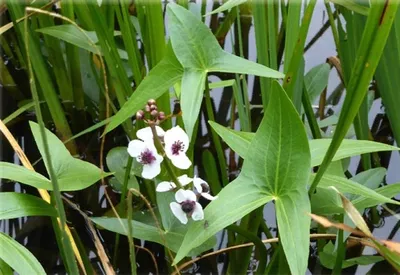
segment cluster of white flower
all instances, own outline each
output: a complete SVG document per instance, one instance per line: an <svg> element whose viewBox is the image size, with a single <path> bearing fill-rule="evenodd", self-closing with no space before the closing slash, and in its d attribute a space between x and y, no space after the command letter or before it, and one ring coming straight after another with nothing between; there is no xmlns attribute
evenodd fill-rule
<svg viewBox="0 0 400 275"><path fill-rule="evenodd" d="M215 200L217 196L213 197L210 193L209 185L205 181L198 177L190 178L185 174L177 178L181 188L175 194L176 202L171 202L170 205L171 210L181 223L186 224L189 216L194 220L202 220L204 217L203 207L197 202L198 197L201 196L209 200ZM157 151L154 142L153 132L151 127L147 127L137 131L137 139L130 141L128 147L128 153L138 161L143 166L142 177L148 179L152 179L161 173L161 162L165 159ZM189 137L181 127L177 126L165 131L157 125L153 125L156 134L163 145L165 156L171 161L173 165L180 169L188 169L192 164L190 160L186 155L189 145ZM160 192L175 191L178 186L173 181L169 182L165 181L158 184L155 191ZM194 186L194 191L182 189L186 186L192 182ZM148 105L154 106L154 102L152 99ZM143 117L143 112L136 115Z"/></svg>

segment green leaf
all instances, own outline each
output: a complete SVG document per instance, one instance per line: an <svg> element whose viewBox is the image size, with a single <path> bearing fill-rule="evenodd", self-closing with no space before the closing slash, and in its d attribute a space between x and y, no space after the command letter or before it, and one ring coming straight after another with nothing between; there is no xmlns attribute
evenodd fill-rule
<svg viewBox="0 0 400 275"><path fill-rule="evenodd" d="M387 151L400 150L400 148L377 142L360 140L355 140L345 139L341 144L332 161L335 161L354 156L366 153L374 152ZM220 137L240 156L244 159L251 141L255 135L254 133L245 132L233 130L220 125L214 122L209 121L210 124ZM333 139L315 139L313 140L309 140L309 144L311 155L311 165L316 166L320 165Z"/></svg>
<svg viewBox="0 0 400 275"><path fill-rule="evenodd" d="M351 180L360 184L373 190L377 189L382 182L386 174L386 169L382 167L378 167L378 168L369 169L369 170L361 172L350 179ZM347 196L349 200L353 200L359 196L357 195L349 195L351 196Z"/></svg>
<svg viewBox="0 0 400 275"><path fill-rule="evenodd" d="M398 107L398 102L400 102L400 94L397 89L400 85L400 79L396 74L400 69L400 12L398 11L384 50L382 57L375 73L376 81L385 108L385 112L387 115L397 144L400 145L400 110Z"/></svg>
<svg viewBox="0 0 400 275"><path fill-rule="evenodd" d="M222 5L216 9L206 14L206 16L225 11L237 6L239 6L241 4L246 2L248 0L228 0Z"/></svg>
<svg viewBox="0 0 400 275"><path fill-rule="evenodd" d="M52 205L37 197L31 195L11 192L7 192L5 193L0 193L0 202L1 200L0 209L0 220L5 219L10 219L28 216L52 216L56 217L57 213L55 209Z"/></svg>
<svg viewBox="0 0 400 275"><path fill-rule="evenodd" d="M366 153L374 152L387 151L400 150L399 148L382 143L370 141L360 140L356 140L344 139L341 144L333 158L332 161L335 161L354 156ZM324 157L330 145L331 145L332 139L318 139L316 140L310 140L310 147L312 158L312 166L317 166L321 164Z"/></svg>
<svg viewBox="0 0 400 275"><path fill-rule="evenodd" d="M0 274L5 275L13 275L13 272L10 266L1 259L0 260Z"/></svg>
<svg viewBox="0 0 400 275"><path fill-rule="evenodd" d="M176 57L170 45L167 48L167 52L165 56L149 73L143 80L129 99L115 115L111 117L110 122L107 126L106 131L107 133L114 129L130 117L134 115L138 110L143 109L149 98L155 99L159 98L164 93L172 86L182 78L183 74L183 69Z"/></svg>
<svg viewBox="0 0 400 275"><path fill-rule="evenodd" d="M127 151L127 147L115 147L109 151L107 155L106 160L107 166L110 171L114 173L114 175L121 185L124 183L125 172L128 159L129 155ZM127 187L128 189L133 188L139 191L139 185L135 176L135 174L141 174L140 169L133 164L131 168L130 174Z"/></svg>
<svg viewBox="0 0 400 275"><path fill-rule="evenodd" d="M6 263L18 273L22 275L37 274L46 274L46 272L38 261L29 250L28 250L22 245L4 233L0 232L0 241L1 245L0 254L0 259Z"/></svg>
<svg viewBox="0 0 400 275"><path fill-rule="evenodd" d="M308 91L311 103L314 103L315 99L321 94L323 90L327 87L329 78L330 68L329 64L325 63L319 65L314 67L306 74L304 78L304 82L306 87L307 92Z"/></svg>
<svg viewBox="0 0 400 275"><path fill-rule="evenodd" d="M92 31L82 31L78 29L75 25L69 24L60 25L54 26L38 29L36 31L43 33L62 40L76 46L86 50L95 54L99 54L99 50L101 54L100 46L93 45L98 43L98 39L96 33ZM121 58L127 60L128 58L127 52L117 48L119 54ZM118 32L114 32L114 35L121 34Z"/></svg>
<svg viewBox="0 0 400 275"><path fill-rule="evenodd" d="M0 178L7 179L13 181L22 183L40 189L52 190L52 186L50 180L38 173L21 166L15 164L4 162L0 162Z"/></svg>
<svg viewBox="0 0 400 275"><path fill-rule="evenodd" d="M275 78L283 78L283 74L259 64L249 61L226 52L221 48L210 29L193 14L185 8L173 3L169 3L167 9L169 33L171 38L171 43L177 58L185 70L184 77L182 83L181 104L183 119L186 131L191 138L193 130L193 128L200 110L201 100L204 90L204 79L208 72L225 72L247 74L252 74L260 76Z"/></svg>
<svg viewBox="0 0 400 275"><path fill-rule="evenodd" d="M394 197L400 193L400 183L394 183L379 188L374 190L377 193L387 198L391 198ZM363 209L377 205L381 203L382 203L382 201L377 199L364 197L363 196L359 196L359 197L353 200L352 202L354 206L358 209Z"/></svg>
<svg viewBox="0 0 400 275"><path fill-rule="evenodd" d="M88 162L73 158L62 142L53 133L46 129L46 133L48 144L51 149L52 159L52 165L58 180L60 191L74 191L83 189L88 187L95 183L102 178L112 174L102 172L98 167ZM36 143L45 163L46 169L49 165L44 153L43 143L38 124L31 121L29 123ZM47 188L45 189L52 190Z"/></svg>
<svg viewBox="0 0 400 275"><path fill-rule="evenodd" d="M179 249L184 238L185 232L175 232L166 230L158 229L157 227L133 220L131 221L133 230L132 229L132 234L134 238L155 242L165 246L175 252ZM127 236L128 221L127 219L123 219L103 217L97 217L90 219L95 223L105 229L114 232ZM209 238L202 246L192 250L189 254L191 256L195 256L206 250L212 248L215 244L215 238Z"/></svg>
<svg viewBox="0 0 400 275"><path fill-rule="evenodd" d="M196 70L187 69L186 68L182 79L182 83L181 90L182 88L181 98L181 102L185 102L185 104L181 104L181 109L183 114L183 121L187 131L191 130L186 126L193 125L193 127L198 119L198 117L200 110L206 78L207 76L205 72ZM185 91L191 91L189 92L183 92Z"/></svg>
<svg viewBox="0 0 400 275"><path fill-rule="evenodd" d="M329 215L339 213L344 213L344 212L340 198L336 192L331 188L327 188L318 186L316 193L311 197L311 208L313 214L322 215Z"/></svg>
<svg viewBox="0 0 400 275"><path fill-rule="evenodd" d="M331 243L333 242L328 242L324 247L323 251L321 251L319 255L320 257L321 264L325 267L331 269L333 269L335 264L336 259L336 255L335 246ZM368 265L376 263L384 260L384 258L380 256L362 255L363 256L348 259L344 260L342 264L342 268L347 268L354 265Z"/></svg>
<svg viewBox="0 0 400 275"><path fill-rule="evenodd" d="M244 159L247 152L250 144L255 135L255 133L239 131L234 130L230 129L212 121L207 121L213 129L227 144L231 149Z"/></svg>
<svg viewBox="0 0 400 275"><path fill-rule="evenodd" d="M205 219L209 225L204 229L204 222L197 222L192 224L173 263L179 262L191 249L200 245L220 230L238 220L255 209L274 199L280 205L277 209L278 225L281 238L285 240L282 244L292 273L301 274L306 272L309 243L308 239L310 220L305 213L310 210L309 200L306 194L306 185L308 181L310 165L310 157L305 130L294 107L279 84L274 80L270 101L264 117L248 149L242 171L238 178L225 187L218 195L218 199L211 202L205 210ZM296 198L296 210L292 209L292 198ZM295 233L291 228L297 228Z"/></svg>
<svg viewBox="0 0 400 275"><path fill-rule="evenodd" d="M369 12L369 7L361 4L359 3L363 1L349 0L329 0L335 4L341 5L351 11L353 11L363 15L367 16Z"/></svg>
<svg viewBox="0 0 400 275"><path fill-rule="evenodd" d="M342 193L347 193L352 194L359 195L363 197L379 201L381 203L390 203L400 205L400 202L398 202L381 195L373 190L358 183L348 179L341 177L327 174L322 177L319 187L326 187L333 186L336 188ZM312 174L310 178L311 183L316 174Z"/></svg>

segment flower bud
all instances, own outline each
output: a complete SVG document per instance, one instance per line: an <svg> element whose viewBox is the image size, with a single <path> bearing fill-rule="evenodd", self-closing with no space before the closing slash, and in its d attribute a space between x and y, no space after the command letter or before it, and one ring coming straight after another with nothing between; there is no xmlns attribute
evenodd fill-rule
<svg viewBox="0 0 400 275"><path fill-rule="evenodd" d="M154 105L156 105L156 101L153 99L149 99L147 103L149 106Z"/></svg>
<svg viewBox="0 0 400 275"><path fill-rule="evenodd" d="M157 106L153 104L154 105L150 105L150 109L151 111L156 110L158 110Z"/></svg>
<svg viewBox="0 0 400 275"><path fill-rule="evenodd" d="M166 119L164 118L166 117L164 112L159 112L158 116L158 120L162 121L162 120Z"/></svg>
<svg viewBox="0 0 400 275"><path fill-rule="evenodd" d="M148 105L145 106L145 111L148 112L152 111L150 110L150 106Z"/></svg>
<svg viewBox="0 0 400 275"><path fill-rule="evenodd" d="M157 110L152 110L150 114L152 115L150 116L157 117L159 113L158 112Z"/></svg>
<svg viewBox="0 0 400 275"><path fill-rule="evenodd" d="M136 119L139 120L143 120L144 118L144 111L143 110L139 110L136 114Z"/></svg>

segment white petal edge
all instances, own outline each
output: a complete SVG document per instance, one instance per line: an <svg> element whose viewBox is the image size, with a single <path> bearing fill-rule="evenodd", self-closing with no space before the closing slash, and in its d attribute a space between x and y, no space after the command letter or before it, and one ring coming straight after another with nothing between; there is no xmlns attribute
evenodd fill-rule
<svg viewBox="0 0 400 275"><path fill-rule="evenodd" d="M161 172L160 163L156 162L156 163L145 165L143 165L142 176L143 178L148 179L152 179L156 177Z"/></svg>
<svg viewBox="0 0 400 275"><path fill-rule="evenodd" d="M213 200L217 199L219 197L217 196L213 196L207 193L201 193L201 196L208 200L212 201Z"/></svg>
<svg viewBox="0 0 400 275"><path fill-rule="evenodd" d="M196 196L194 192L190 190L186 190L180 189L175 194L175 198L178 203L181 203L188 200L191 201L196 201Z"/></svg>
<svg viewBox="0 0 400 275"><path fill-rule="evenodd" d="M171 190L177 187L176 186L173 182L169 182L165 181L160 183L159 183L156 188L156 191L159 192L166 192Z"/></svg>
<svg viewBox="0 0 400 275"><path fill-rule="evenodd" d="M177 155L167 154L167 155L170 159L174 166L180 169L188 169L191 165L192 164L190 160L186 155L182 153L182 154Z"/></svg>
<svg viewBox="0 0 400 275"><path fill-rule="evenodd" d="M182 186L185 186L191 182L192 182L193 179L187 176L187 174L186 174L179 176L178 179Z"/></svg>
<svg viewBox="0 0 400 275"><path fill-rule="evenodd" d="M144 141L151 140L153 139L153 135L152 132L151 127L146 127L137 131L136 136L140 139ZM156 128L156 132L159 137L163 137L165 135L165 131L160 127L159 126L155 126Z"/></svg>
<svg viewBox="0 0 400 275"><path fill-rule="evenodd" d="M205 185L209 186L207 182L200 178L196 176L193 178L193 182L196 189L198 193L202 193L203 190L202 185L203 184L207 184Z"/></svg>
<svg viewBox="0 0 400 275"><path fill-rule="evenodd" d="M181 209L181 205L175 202L171 202L173 203L170 203L170 208L175 217L183 224L187 224L188 220L186 213Z"/></svg>
<svg viewBox="0 0 400 275"><path fill-rule="evenodd" d="M202 206L197 202L196 201L196 205L194 210L192 214L192 219L197 221L199 220L203 220L204 218L204 214Z"/></svg>
<svg viewBox="0 0 400 275"><path fill-rule="evenodd" d="M144 142L140 140L136 140L136 139L129 142L127 151L131 157L135 157L139 156L142 151L146 148L146 146Z"/></svg>

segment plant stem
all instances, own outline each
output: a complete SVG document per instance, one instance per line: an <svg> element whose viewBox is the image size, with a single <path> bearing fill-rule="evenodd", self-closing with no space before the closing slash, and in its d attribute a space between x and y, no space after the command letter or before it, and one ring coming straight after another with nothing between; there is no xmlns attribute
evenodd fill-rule
<svg viewBox="0 0 400 275"><path fill-rule="evenodd" d="M128 182L130 177L130 173L133 161L133 158L129 156L128 159L124 176L123 188L122 189L120 201L120 205L121 209L125 208L122 206L126 204L125 203L126 194L128 190ZM113 260L113 266L116 267L118 255L118 249L120 237L120 234L117 233L115 239L114 251Z"/></svg>
<svg viewBox="0 0 400 275"><path fill-rule="evenodd" d="M222 180L223 186L226 186L228 183L227 170L224 152L222 148L222 146L219 137L213 129L211 129L212 140L216 150L217 154L220 171ZM206 109L208 117L210 120L215 122L215 118L212 106L209 85L208 80L206 77L205 84L205 97Z"/></svg>
<svg viewBox="0 0 400 275"><path fill-rule="evenodd" d="M128 234L128 238L130 254L131 272L132 275L136 275L137 274L136 269L135 248L134 243L133 244L132 229L132 222L131 224L132 218L132 211L133 213L132 204L132 192L129 192L128 195L128 205L127 214Z"/></svg>
<svg viewBox="0 0 400 275"><path fill-rule="evenodd" d="M336 239L337 244L337 248L336 259L334 268L332 272L333 275L340 274L342 273L342 268L343 260L345 256L345 249L344 234L343 230L339 230L338 233L338 235ZM339 220L342 224L344 221L344 214L340 214Z"/></svg>

